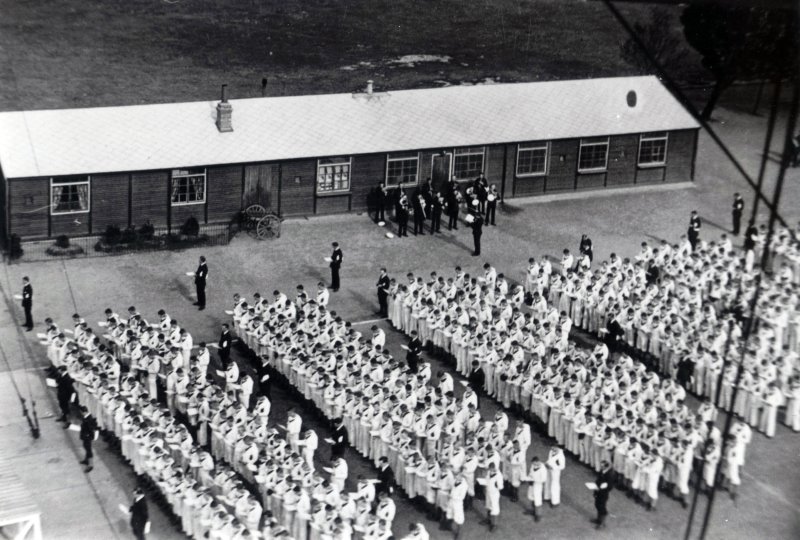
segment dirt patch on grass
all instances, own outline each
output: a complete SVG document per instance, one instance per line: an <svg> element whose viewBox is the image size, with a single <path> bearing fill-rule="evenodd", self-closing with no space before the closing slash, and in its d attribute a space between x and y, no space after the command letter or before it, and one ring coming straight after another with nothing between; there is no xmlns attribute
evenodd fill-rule
<svg viewBox="0 0 800 540"><path fill-rule="evenodd" d="M435 86L440 79L452 84L484 80L525 81L633 74L633 70L620 59L619 46L625 35L600 3L574 0L501 0L468 2L449 0L433 2L385 0L201 0L170 2L150 0L111 2L104 0L55 0L47 3L0 0L0 110L112 105L215 99L220 83L227 82L232 98L261 96L261 78L268 78L267 95L305 94L353 91L363 87L365 79L374 79L376 88L387 90ZM620 8L635 19L646 18L651 7L626 4Z"/></svg>

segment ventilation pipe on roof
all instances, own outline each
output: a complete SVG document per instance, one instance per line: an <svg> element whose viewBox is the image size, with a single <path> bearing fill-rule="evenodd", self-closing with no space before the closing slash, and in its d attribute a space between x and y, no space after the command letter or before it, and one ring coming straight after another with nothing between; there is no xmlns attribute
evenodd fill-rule
<svg viewBox="0 0 800 540"><path fill-rule="evenodd" d="M223 83L221 90L221 101L217 105L217 114L216 125L219 131L223 133L233 131L232 122L232 106L227 99L227 85Z"/></svg>
<svg viewBox="0 0 800 540"><path fill-rule="evenodd" d="M373 93L373 80L368 80L367 83L366 89L366 93L369 95L372 95Z"/></svg>

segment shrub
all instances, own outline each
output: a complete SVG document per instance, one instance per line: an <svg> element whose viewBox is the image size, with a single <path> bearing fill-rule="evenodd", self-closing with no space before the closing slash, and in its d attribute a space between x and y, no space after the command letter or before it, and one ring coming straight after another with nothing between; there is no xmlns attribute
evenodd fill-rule
<svg viewBox="0 0 800 540"><path fill-rule="evenodd" d="M134 226L129 226L121 233L120 244L131 244L136 242L138 238L137 232Z"/></svg>
<svg viewBox="0 0 800 540"><path fill-rule="evenodd" d="M199 235L200 230L200 226L197 220L194 216L190 216L180 228L180 233L185 236L196 237Z"/></svg>
<svg viewBox="0 0 800 540"><path fill-rule="evenodd" d="M23 256L24 251L21 245L21 241L20 237L16 234L11 234L9 240L9 255L10 259L17 259Z"/></svg>
<svg viewBox="0 0 800 540"><path fill-rule="evenodd" d="M64 235L59 235L54 242L54 244L48 247L45 251L48 255L61 257L62 256L71 257L85 253L83 249L80 245L72 245L68 236Z"/></svg>
<svg viewBox="0 0 800 540"><path fill-rule="evenodd" d="M155 234L155 229L153 225L148 222L139 228L138 233L141 239L147 241L152 240Z"/></svg>
<svg viewBox="0 0 800 540"><path fill-rule="evenodd" d="M55 241L55 246L62 249L66 249L70 247L70 241L68 236L64 235L58 235Z"/></svg>
<svg viewBox="0 0 800 540"><path fill-rule="evenodd" d="M108 225L103 235L102 239L105 244L113 246L121 242L122 238L122 233L119 227L115 225Z"/></svg>

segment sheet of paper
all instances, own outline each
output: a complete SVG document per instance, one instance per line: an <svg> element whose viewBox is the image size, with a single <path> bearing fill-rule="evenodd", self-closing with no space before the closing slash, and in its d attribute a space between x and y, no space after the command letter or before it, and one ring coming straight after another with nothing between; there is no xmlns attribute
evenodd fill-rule
<svg viewBox="0 0 800 540"><path fill-rule="evenodd" d="M57 383L54 379L50 378L46 378L46 385L49 387L55 388L57 387Z"/></svg>
<svg viewBox="0 0 800 540"><path fill-rule="evenodd" d="M15 293L14 298L18 300L22 300L23 299L22 295L18 294L16 294Z"/></svg>
<svg viewBox="0 0 800 540"><path fill-rule="evenodd" d="M70 334L74 334L73 330L69 329L64 329L64 332Z"/></svg>
<svg viewBox="0 0 800 540"><path fill-rule="evenodd" d="M330 444L335 444L335 441L333 439L327 438L322 439L327 443Z"/></svg>
<svg viewBox="0 0 800 540"><path fill-rule="evenodd" d="M75 424L70 424L70 425L68 428L69 430L77 432L80 432L80 426Z"/></svg>
<svg viewBox="0 0 800 540"><path fill-rule="evenodd" d="M196 276L195 275L195 273L193 272L186 272L186 275L192 277Z"/></svg>
<svg viewBox="0 0 800 540"><path fill-rule="evenodd" d="M234 311L232 310L225 310L225 313L229 315L233 315L234 313Z"/></svg>
<svg viewBox="0 0 800 540"><path fill-rule="evenodd" d="M129 515L129 511L127 506L123 504L119 504L118 507L121 512L126 515Z"/></svg>
<svg viewBox="0 0 800 540"><path fill-rule="evenodd" d="M37 338L42 339L46 339L47 337L48 336L44 333L37 333Z"/></svg>
<svg viewBox="0 0 800 540"><path fill-rule="evenodd" d="M105 321L99 321L97 325L104 328L108 326L108 323Z"/></svg>
<svg viewBox="0 0 800 540"><path fill-rule="evenodd" d="M332 258L330 257L324 257L325 262L332 262Z"/></svg>
<svg viewBox="0 0 800 540"><path fill-rule="evenodd" d="M219 345L217 344L211 343L213 344L208 344L207 347L217 349L219 349Z"/></svg>
<svg viewBox="0 0 800 540"><path fill-rule="evenodd" d="M590 490L597 490L598 488L596 484L592 482L588 482L584 484Z"/></svg>

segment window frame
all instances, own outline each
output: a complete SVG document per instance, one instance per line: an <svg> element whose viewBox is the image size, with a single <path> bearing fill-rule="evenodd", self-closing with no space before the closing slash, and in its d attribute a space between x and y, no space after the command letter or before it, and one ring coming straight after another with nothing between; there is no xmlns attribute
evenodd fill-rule
<svg viewBox="0 0 800 540"><path fill-rule="evenodd" d="M518 143L515 171L515 176L519 178L543 176L547 175L549 170L550 148L550 141L543 141L545 142L533 143ZM541 150L543 147L545 151L544 164L544 169L542 172L522 173L519 172L520 156L521 152L531 150Z"/></svg>
<svg viewBox="0 0 800 540"><path fill-rule="evenodd" d="M451 168L451 177L455 177L456 182L464 182L472 180L481 173L485 173L486 165L486 145L482 146L471 146L455 148L454 147ZM455 174L457 169L456 163L459 156L469 156L471 155L481 155L481 164L480 171L473 176L459 177ZM481 148L480 152L472 151L477 148Z"/></svg>
<svg viewBox="0 0 800 540"><path fill-rule="evenodd" d="M185 206L206 204L207 198L207 169L202 167L202 173L196 172L189 172L195 169L189 168L186 169L175 169L171 170L170 183L170 200L171 206ZM177 202L173 200L174 184L176 179L197 177L202 175L203 179L203 198L200 200ZM175 174L177 171L186 171L185 174ZM196 170L200 170L199 166Z"/></svg>
<svg viewBox="0 0 800 540"><path fill-rule="evenodd" d="M639 144L637 156L637 167L644 168L652 168L665 167L667 160L669 144L669 131L664 131L662 132L657 132L641 133L639 139ZM642 153L642 143L645 141L659 141L664 140L664 157L662 161L658 162L641 163ZM662 133L664 135L656 135Z"/></svg>
<svg viewBox="0 0 800 540"><path fill-rule="evenodd" d="M606 172L608 167L608 160L610 149L610 137L605 137L603 141L599 141L604 137L599 137L595 138L580 139L577 166L578 173L589 173ZM596 146L600 146L605 145L605 159L602 167L581 168L581 158L584 147Z"/></svg>
<svg viewBox="0 0 800 540"><path fill-rule="evenodd" d="M76 180L60 182L56 180L59 177L51 177L49 189L50 193L49 208L51 216L59 215L82 214L91 212L91 175L86 175L85 180L75 181ZM54 185L61 186L70 186L87 185L87 208L78 210L57 211L53 202L53 189Z"/></svg>
<svg viewBox="0 0 800 540"><path fill-rule="evenodd" d="M315 195L320 196L343 194L351 193L352 185L352 156L348 156L345 158L341 156L332 156L334 157L322 158L317 158L317 168L315 178ZM347 189L335 189L320 191L319 186L320 168L326 166L334 166L336 165L347 165L348 169L347 178L348 178ZM332 161L325 163L322 162L326 160L341 160L339 161Z"/></svg>
<svg viewBox="0 0 800 540"><path fill-rule="evenodd" d="M384 180L386 188L399 188L419 185L420 169L420 153L416 151L412 157L411 153L410 151L406 157L390 157L393 155L386 153L386 163L385 180ZM414 182L398 182L395 184L389 184L389 166L390 162L394 162L412 160L412 159L416 161L415 180Z"/></svg>

